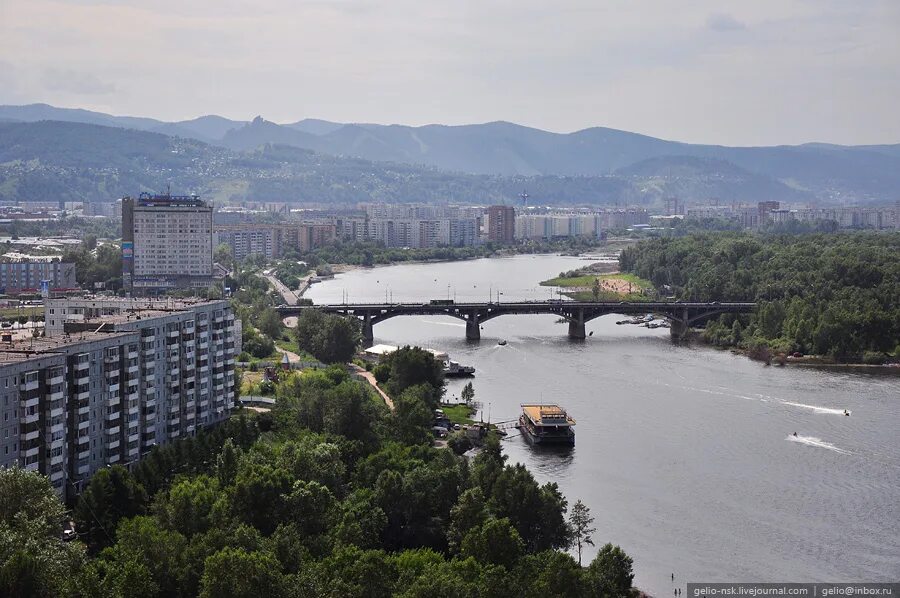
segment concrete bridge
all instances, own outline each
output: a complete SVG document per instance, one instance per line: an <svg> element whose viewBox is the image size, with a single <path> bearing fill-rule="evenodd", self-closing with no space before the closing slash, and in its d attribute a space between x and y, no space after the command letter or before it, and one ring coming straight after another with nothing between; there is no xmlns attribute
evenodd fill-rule
<svg viewBox="0 0 900 598"><path fill-rule="evenodd" d="M284 306L278 308L282 317L299 315L304 309L316 309L328 313L356 317L362 322L363 340L370 344L374 340L373 326L392 317L407 315L450 316L466 322L466 338L470 340L480 340L481 323L499 316L518 314L551 314L565 319L568 323L568 336L574 339L586 338L585 323L600 316L613 313L636 315L651 313L665 315L671 322L670 330L673 338L681 338L691 325L721 313L750 313L757 304L750 302L583 302L566 300L459 303L451 301L435 300L423 303L368 303Z"/></svg>

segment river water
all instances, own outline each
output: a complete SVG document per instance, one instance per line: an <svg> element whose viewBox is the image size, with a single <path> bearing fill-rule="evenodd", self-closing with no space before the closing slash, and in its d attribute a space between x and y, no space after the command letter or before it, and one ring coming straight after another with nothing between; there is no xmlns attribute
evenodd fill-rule
<svg viewBox="0 0 900 598"><path fill-rule="evenodd" d="M503 316L483 323L481 342L466 342L464 323L451 318L396 317L375 326L375 343L418 345L448 351L454 360L477 367L473 385L485 418L495 422L517 418L523 401L561 403L578 422L576 448L564 453L532 449L519 435L502 442L511 462L524 462L540 481L556 481L571 503L582 498L595 516L595 542L620 544L635 560L635 585L657 596L672 595L673 586L695 581L897 581L900 577L900 376L769 367L729 353L704 347L672 345L667 330L615 324L617 315L604 316L588 323L589 339L580 343L567 339L567 326L548 316ZM353 271L312 287L305 295L317 303L349 301L417 301L447 297L465 300L547 299L553 292L537 282L589 263L578 258L558 256L519 256L452 263L403 265ZM455 380L448 384L447 397L458 396L465 381Z"/></svg>

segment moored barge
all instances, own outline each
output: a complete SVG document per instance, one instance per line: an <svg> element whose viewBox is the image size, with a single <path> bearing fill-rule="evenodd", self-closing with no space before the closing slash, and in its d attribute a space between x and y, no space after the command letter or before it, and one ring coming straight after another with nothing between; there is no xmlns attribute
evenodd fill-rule
<svg viewBox="0 0 900 598"><path fill-rule="evenodd" d="M517 426L524 437L530 442L536 445L574 445L575 439L574 427L576 423L574 419L569 416L563 408L557 405L531 404L522 404L522 413L519 418Z"/></svg>

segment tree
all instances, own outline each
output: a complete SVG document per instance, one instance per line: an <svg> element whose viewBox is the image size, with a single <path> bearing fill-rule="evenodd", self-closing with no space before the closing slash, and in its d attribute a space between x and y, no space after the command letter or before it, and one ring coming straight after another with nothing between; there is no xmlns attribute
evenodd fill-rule
<svg viewBox="0 0 900 598"><path fill-rule="evenodd" d="M430 408L437 407L443 391L444 376L442 367L432 354L418 347L405 346L392 353L386 358L385 363L391 368L386 384L388 393L392 396L399 395L408 388L424 384L428 386L431 390L428 402Z"/></svg>
<svg viewBox="0 0 900 598"><path fill-rule="evenodd" d="M111 544L114 540L118 522L123 518L143 514L146 510L148 500L145 488L131 476L126 469L118 465L98 470L91 479L78 501L74 513L77 529L86 535L89 546L95 549Z"/></svg>
<svg viewBox="0 0 900 598"><path fill-rule="evenodd" d="M214 250L213 258L216 263L218 263L227 269L231 269L233 265L233 252L231 246L226 243L220 243Z"/></svg>
<svg viewBox="0 0 900 598"><path fill-rule="evenodd" d="M634 575L633 570L633 560L620 547L607 543L599 551L595 558L588 567L586 575L590 591L592 595L617 598L630 598L633 594L632 584Z"/></svg>
<svg viewBox="0 0 900 598"><path fill-rule="evenodd" d="M200 598L254 598L258 596L277 598L285 594L284 581L278 561L269 554L254 551L248 552L238 548L226 547L206 559L201 585Z"/></svg>
<svg viewBox="0 0 900 598"><path fill-rule="evenodd" d="M421 384L416 386L409 387L398 396L394 394L393 430L395 437L404 444L421 444L430 442L431 434L430 430L433 419L433 412L430 405L432 393L432 388L426 384Z"/></svg>
<svg viewBox="0 0 900 598"><path fill-rule="evenodd" d="M577 549L578 559L578 565L581 566L582 560L582 551L583 545L594 545L591 535L597 529L590 526L594 522L594 518L590 514L590 510L579 498L573 506L569 518L569 526L571 542Z"/></svg>
<svg viewBox="0 0 900 598"><path fill-rule="evenodd" d="M601 289L599 278L595 277L593 282L592 289L592 293L594 301L599 301Z"/></svg>
<svg viewBox="0 0 900 598"><path fill-rule="evenodd" d="M284 330L284 326L278 312L271 308L267 308L258 315L258 329L264 334L273 339L277 339L281 337Z"/></svg>
<svg viewBox="0 0 900 598"><path fill-rule="evenodd" d="M463 388L460 395L463 401L469 406L474 398L475 394L472 382L469 380Z"/></svg>
<svg viewBox="0 0 900 598"><path fill-rule="evenodd" d="M81 542L64 542L60 540L65 511L46 475L15 468L0 468L0 596L55 596L72 595L79 580L84 579L85 553Z"/></svg>
<svg viewBox="0 0 900 598"><path fill-rule="evenodd" d="M210 517L214 506L220 494L220 487L217 479L206 475L200 475L195 477L180 480L171 487L168 492L158 494L153 509L159 519L167 528L177 531L189 538L195 534L205 532L211 525Z"/></svg>
<svg viewBox="0 0 900 598"><path fill-rule="evenodd" d="M237 473L238 463L241 455L241 451L239 447L236 448L231 438L226 438L216 462L216 474L221 486L226 487L233 484Z"/></svg>
<svg viewBox="0 0 900 598"><path fill-rule="evenodd" d="M326 363L345 363L351 360L361 340L360 325L357 319L322 313L317 310L304 310L298 319L296 338L300 348L310 353L318 359Z"/></svg>
<svg viewBox="0 0 900 598"><path fill-rule="evenodd" d="M524 552L524 543L519 534L509 520L505 518L497 519L492 518L469 531L464 538L461 547L461 554L465 557L472 557L481 562L499 565L511 570Z"/></svg>

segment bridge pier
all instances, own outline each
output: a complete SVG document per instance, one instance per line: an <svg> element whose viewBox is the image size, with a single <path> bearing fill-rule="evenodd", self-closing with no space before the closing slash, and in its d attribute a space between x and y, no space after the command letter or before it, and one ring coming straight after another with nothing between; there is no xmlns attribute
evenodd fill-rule
<svg viewBox="0 0 900 598"><path fill-rule="evenodd" d="M568 335L570 339L582 340L586 338L586 334L584 316L584 310L580 307L569 320L568 325Z"/></svg>
<svg viewBox="0 0 900 598"><path fill-rule="evenodd" d="M683 340L687 337L689 332L688 319L688 311L685 307L680 315L682 317L674 317L670 318L670 336L673 341L678 341Z"/></svg>
<svg viewBox="0 0 900 598"><path fill-rule="evenodd" d="M480 332L480 324L477 312L473 312L470 316L468 320L466 320L466 339L472 341L480 340L481 337Z"/></svg>
<svg viewBox="0 0 900 598"><path fill-rule="evenodd" d="M372 320L370 314L366 314L362 321L362 343L365 348L371 347L374 343L374 333Z"/></svg>

